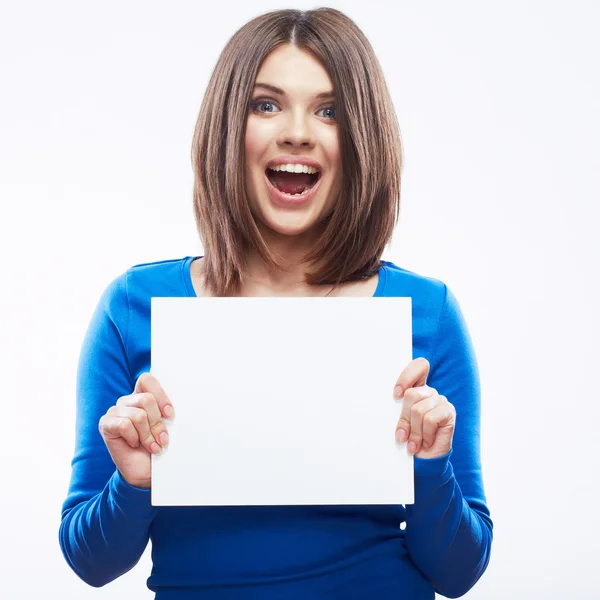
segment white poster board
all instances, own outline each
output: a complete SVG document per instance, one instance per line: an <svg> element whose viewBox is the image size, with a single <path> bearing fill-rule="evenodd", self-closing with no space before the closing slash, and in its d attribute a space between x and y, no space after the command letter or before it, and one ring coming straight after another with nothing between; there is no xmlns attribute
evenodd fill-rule
<svg viewBox="0 0 600 600"><path fill-rule="evenodd" d="M206 506L227 505L414 504L413 459L404 443L396 442L395 431L403 401L392 398L395 381L412 358L412 306L410 297L361 298L355 297L320 298L274 297L210 298L151 298L151 372L162 385L174 406L175 418L166 421L171 441L161 454L152 456L152 505Z"/></svg>

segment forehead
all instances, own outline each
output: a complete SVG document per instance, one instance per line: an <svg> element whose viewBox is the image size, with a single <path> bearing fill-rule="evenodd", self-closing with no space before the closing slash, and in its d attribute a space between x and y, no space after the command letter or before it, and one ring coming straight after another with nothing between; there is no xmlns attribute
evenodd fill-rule
<svg viewBox="0 0 600 600"><path fill-rule="evenodd" d="M281 88L289 94L306 92L312 94L316 91L322 91L332 89L333 85L328 73L321 63L308 51L291 44L286 44L279 47L269 54L261 66L257 75L256 81L271 84Z"/></svg>

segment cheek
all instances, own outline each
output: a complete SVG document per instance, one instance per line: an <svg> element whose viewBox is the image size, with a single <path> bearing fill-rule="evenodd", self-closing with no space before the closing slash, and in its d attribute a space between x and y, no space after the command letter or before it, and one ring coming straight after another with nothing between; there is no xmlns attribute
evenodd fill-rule
<svg viewBox="0 0 600 600"><path fill-rule="evenodd" d="M253 128L249 121L246 129L245 140L245 174L247 190L250 198L252 199L254 186L253 177L254 171L253 166L257 161L260 154L260 141L257 135L256 128Z"/></svg>
<svg viewBox="0 0 600 600"><path fill-rule="evenodd" d="M264 127L260 127L252 118L249 118L247 124L245 136L245 151L248 163L259 161L266 151L270 139Z"/></svg>
<svg viewBox="0 0 600 600"><path fill-rule="evenodd" d="M328 149L332 166L334 166L338 173L341 169L341 153L339 137L339 132L337 128L328 145Z"/></svg>
<svg viewBox="0 0 600 600"><path fill-rule="evenodd" d="M328 164L335 174L332 184L335 187L340 187L342 177L341 158L341 152L338 137L337 135L331 138L326 146L326 150L328 159Z"/></svg>

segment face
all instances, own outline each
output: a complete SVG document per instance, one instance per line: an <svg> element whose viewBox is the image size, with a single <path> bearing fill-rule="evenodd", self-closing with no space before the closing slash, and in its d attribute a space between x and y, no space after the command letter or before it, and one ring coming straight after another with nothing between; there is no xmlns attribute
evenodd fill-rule
<svg viewBox="0 0 600 600"><path fill-rule="evenodd" d="M289 236L310 236L331 212L341 189L341 164L338 127L335 117L334 96L317 97L320 93L333 91L333 84L326 70L310 53L290 44L279 46L266 58L258 73L255 84L262 83L280 88L284 95L259 86L254 87L247 123L245 141L246 163L245 180L252 213L260 228L272 235ZM267 163L282 154L312 158L320 164L319 186L310 200L298 205L281 205L271 199L266 178Z"/></svg>

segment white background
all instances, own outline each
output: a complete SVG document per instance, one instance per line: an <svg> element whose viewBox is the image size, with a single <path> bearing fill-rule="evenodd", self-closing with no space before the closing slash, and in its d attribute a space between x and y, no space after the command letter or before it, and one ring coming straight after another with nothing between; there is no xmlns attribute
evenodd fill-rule
<svg viewBox="0 0 600 600"><path fill-rule="evenodd" d="M473 599L600 598L597 434L600 418L597 378L599 215L600 130L599 5L594 2L401 2L370 2L329 2L349 15L368 36L383 67L401 125L404 153L401 223L384 258L420 274L443 280L454 291L466 316L479 361L482 385L482 452L485 488L494 523L492 561L480 582L466 597ZM60 590L61 599L153 597L144 585L151 568L149 548L135 569L100 590L86 586L68 567L58 547L59 510L66 495L74 443L75 373L80 344L94 307L107 283L133 264L202 253L192 217L190 149L193 128L211 70L228 38L243 24L260 13L277 8L315 8L311 3L221 2L2 2L0 12L0 168L2 289L0 310L3 419L0 564L3 599L37 598Z"/></svg>

